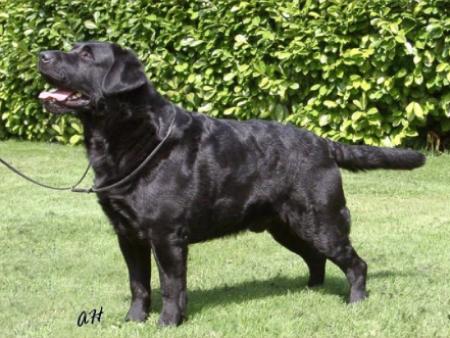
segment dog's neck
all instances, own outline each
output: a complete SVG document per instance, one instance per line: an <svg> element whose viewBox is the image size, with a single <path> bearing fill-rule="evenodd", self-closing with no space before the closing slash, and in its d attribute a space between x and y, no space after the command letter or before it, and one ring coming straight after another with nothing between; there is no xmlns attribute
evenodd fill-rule
<svg viewBox="0 0 450 338"><path fill-rule="evenodd" d="M151 85L146 85L131 93L127 93L124 97L119 96L105 99L97 110L80 115L84 128L84 139L89 159L95 173L95 184L99 186L111 183L127 175L143 161L159 143L164 136L176 112L171 103L158 94Z"/></svg>

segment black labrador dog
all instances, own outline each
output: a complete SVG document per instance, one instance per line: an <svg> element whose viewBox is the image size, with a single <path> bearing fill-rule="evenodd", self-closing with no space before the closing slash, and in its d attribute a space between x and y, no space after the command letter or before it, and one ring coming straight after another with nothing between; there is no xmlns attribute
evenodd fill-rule
<svg viewBox="0 0 450 338"><path fill-rule="evenodd" d="M143 321L148 317L150 302L150 254L152 250L159 269L163 306L159 321L160 325L179 325L186 316L186 279L188 244L200 242L246 230L261 231L267 230L275 240L304 259L310 271L308 286L323 284L327 258L336 264L345 274L350 285L350 303L365 299L367 265L356 253L349 240L350 216L344 196L339 167L354 171L379 168L394 169L411 169L424 165L425 157L416 151L339 144L290 125L258 120L238 121L212 118L177 107L161 96L147 79L141 63L133 53L114 44L98 42L77 43L70 52L46 51L40 53L39 69L45 79L58 90L39 94L47 110L54 113L74 112L81 120L84 127L84 140L90 162L95 172L96 187L111 185L128 176L152 154L151 158L133 178L124 184L97 193L99 202L116 231L120 248L128 267L132 301L126 320Z"/></svg>

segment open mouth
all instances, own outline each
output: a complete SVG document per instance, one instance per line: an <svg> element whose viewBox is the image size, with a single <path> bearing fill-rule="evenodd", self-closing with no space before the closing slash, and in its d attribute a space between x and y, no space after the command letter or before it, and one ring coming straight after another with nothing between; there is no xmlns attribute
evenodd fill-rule
<svg viewBox="0 0 450 338"><path fill-rule="evenodd" d="M44 91L40 93L38 98L43 101L47 107L76 108L84 107L88 105L90 101L88 97L79 92L63 89L54 89L49 91Z"/></svg>

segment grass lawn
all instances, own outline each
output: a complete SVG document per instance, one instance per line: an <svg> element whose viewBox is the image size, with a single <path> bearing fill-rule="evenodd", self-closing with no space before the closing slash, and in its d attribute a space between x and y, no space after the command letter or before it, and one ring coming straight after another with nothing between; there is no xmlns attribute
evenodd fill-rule
<svg viewBox="0 0 450 338"><path fill-rule="evenodd" d="M123 319L128 309L130 297L127 273L115 236L93 195L54 192L29 184L0 166L0 336L55 337L210 337L341 336L450 336L450 155L437 157L429 157L426 167L412 172L378 171L357 174L343 173L349 208L352 212L352 237L355 248L369 265L368 282L369 298L365 302L350 306L345 303L348 287L344 275L332 264L327 264L326 282L323 287L311 290L306 287L307 269L302 260L274 242L268 234L246 234L191 246L189 258L188 286L189 292L188 321L178 328L160 329L156 325L161 305L157 267L152 263L153 302L151 315L145 324L124 323ZM13 141L0 143L0 156L36 178L54 185L70 185L78 179L86 165L83 148ZM88 311L103 306L102 322L78 327L77 318L81 311Z"/></svg>

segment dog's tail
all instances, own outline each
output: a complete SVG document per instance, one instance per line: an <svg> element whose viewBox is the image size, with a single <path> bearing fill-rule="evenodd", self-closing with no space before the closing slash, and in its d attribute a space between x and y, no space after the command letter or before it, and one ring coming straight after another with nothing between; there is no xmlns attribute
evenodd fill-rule
<svg viewBox="0 0 450 338"><path fill-rule="evenodd" d="M347 145L327 140L329 147L331 153L339 167L355 172L372 169L403 169L410 170L424 165L426 159L424 155L416 151L408 149L398 149L378 147L362 145Z"/></svg>

